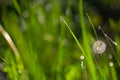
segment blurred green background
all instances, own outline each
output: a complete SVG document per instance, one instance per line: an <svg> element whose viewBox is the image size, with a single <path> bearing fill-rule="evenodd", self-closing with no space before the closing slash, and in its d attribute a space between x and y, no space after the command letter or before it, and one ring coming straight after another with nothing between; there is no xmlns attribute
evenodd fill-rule
<svg viewBox="0 0 120 80"><path fill-rule="evenodd" d="M9 34L20 54L20 58L16 57L13 50L11 48L2 34L0 34L0 80L120 80L120 47L119 49L120 42L120 4L120 0L63 0L0 0L0 24L4 27L5 31ZM97 54L92 51L92 46L94 42L99 39L105 41L107 47L106 51L102 54ZM110 38L116 42L118 46L114 45L114 43L108 40L104 35L98 28L99 24L104 31ZM70 27L75 36L75 37L71 34L69 29L66 26L60 19L61 15ZM87 13L91 20L88 19ZM94 36L97 35L98 39ZM79 43L76 43L78 39ZM94 32L95 29L96 35ZM92 23L89 22L92 21Z"/></svg>

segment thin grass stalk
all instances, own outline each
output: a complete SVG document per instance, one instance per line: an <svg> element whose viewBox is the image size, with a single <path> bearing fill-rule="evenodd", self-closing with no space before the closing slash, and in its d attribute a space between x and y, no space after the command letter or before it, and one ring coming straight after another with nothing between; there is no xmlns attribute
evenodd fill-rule
<svg viewBox="0 0 120 80"><path fill-rule="evenodd" d="M87 58L88 66L88 67L90 71L91 78L92 80L96 80L97 79L96 76L96 69L92 58L92 54L90 48L89 43L88 39L89 41L88 37L87 33L88 35L86 27L84 20L83 9L83 4L82 6L83 1L81 0L79 2L79 7L80 21L81 25L82 33L83 42L85 51L87 55L86 60ZM91 68L90 69L90 67L91 67Z"/></svg>

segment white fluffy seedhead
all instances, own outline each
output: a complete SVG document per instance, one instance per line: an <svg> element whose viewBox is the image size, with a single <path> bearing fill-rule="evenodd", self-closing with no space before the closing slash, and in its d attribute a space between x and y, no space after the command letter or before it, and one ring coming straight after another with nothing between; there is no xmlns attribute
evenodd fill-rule
<svg viewBox="0 0 120 80"><path fill-rule="evenodd" d="M104 53L104 52L106 49L106 44L102 41L100 40L96 40L98 41L95 41L93 45L93 49L94 53L100 54Z"/></svg>

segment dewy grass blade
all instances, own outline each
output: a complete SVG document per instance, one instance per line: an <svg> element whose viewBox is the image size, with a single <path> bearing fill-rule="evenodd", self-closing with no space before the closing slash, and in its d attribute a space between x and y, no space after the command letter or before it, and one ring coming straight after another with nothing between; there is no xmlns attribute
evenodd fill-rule
<svg viewBox="0 0 120 80"><path fill-rule="evenodd" d="M89 68L90 76L91 76L91 80L96 80L97 79L96 74L97 76L96 71L96 70L92 56L91 49L90 49L88 35L87 34L89 33L86 28L85 22L84 19L83 6L83 0L79 0L79 8L80 20L80 24L81 22L80 26L81 24L82 35L84 47L85 51L87 55L87 59L88 57L87 61L88 63L88 67L91 67L92 68Z"/></svg>
<svg viewBox="0 0 120 80"><path fill-rule="evenodd" d="M91 58L90 58L86 55L85 51L79 42L75 35L70 28L66 21L61 17L60 16L60 20L66 25L69 30L71 34L75 40L80 49L87 60L88 63L91 68L90 69L90 70L92 77L91 79L95 80L96 79L95 76L95 71L94 73L95 69L93 63L91 60ZM94 68L94 69L93 70L93 68Z"/></svg>
<svg viewBox="0 0 120 80"><path fill-rule="evenodd" d="M101 27L100 25L98 29L100 29L103 34L104 34L105 38L106 38L116 46L120 49L120 46L114 41L105 33Z"/></svg>
<svg viewBox="0 0 120 80"><path fill-rule="evenodd" d="M110 38L103 30L101 27L101 26L98 27L98 29L100 29L103 34L105 36L106 41L108 42L109 46L110 46L111 50L116 55L116 52L114 50L113 46L112 45L111 43L113 43L114 45L117 46L117 48L119 48L120 49L119 45L117 45L117 43ZM111 76L112 76L112 80L117 80L117 75L116 76L115 67L113 65L110 69L111 70L111 72L112 73ZM112 42L110 43L110 42ZM118 62L119 63L119 62Z"/></svg>
<svg viewBox="0 0 120 80"><path fill-rule="evenodd" d="M95 26L94 26L92 21L89 15L88 14L87 12L86 14L91 25L93 29L96 39L98 39L97 32L96 34Z"/></svg>
<svg viewBox="0 0 120 80"><path fill-rule="evenodd" d="M86 57L86 55L81 45L75 35L72 31L67 23L63 18L64 17L60 17L60 19L67 27L75 40L80 49L85 57Z"/></svg>

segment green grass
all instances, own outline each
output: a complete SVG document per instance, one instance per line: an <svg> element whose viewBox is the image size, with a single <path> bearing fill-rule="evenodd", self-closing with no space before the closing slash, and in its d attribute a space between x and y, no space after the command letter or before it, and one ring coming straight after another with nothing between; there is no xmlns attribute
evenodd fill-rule
<svg viewBox="0 0 120 80"><path fill-rule="evenodd" d="M99 39L93 23L89 15L87 14L85 15L91 26L92 32L91 31L85 21L83 6L83 1L81 0L78 2L78 6L79 20L80 21L79 28L76 26L72 26L71 23L73 23L73 13L68 10L72 11L71 10L72 6L70 0L67 3L67 5L64 5L64 2L57 0L50 0L45 3L37 2L37 0L32 2L31 0L29 1L21 0L21 2L17 2L17 0L12 0L13 6L11 4L11 6L10 10L7 5L2 6L2 14L1 24L9 35L13 41L20 55L19 60L18 57L13 53L15 53L13 49L8 44L6 39L2 38L0 40L5 47L4 49L0 47L0 52L5 55L1 55L1 58L3 58L3 62L4 66L3 71L7 73L7 76L8 80L108 80L112 79L113 80L117 80L115 68L119 66L120 66L120 62L119 61L120 57L119 53L120 51L119 47L115 46L116 50L113 47L114 44L111 43L107 45L109 47L104 53L100 55L96 54L92 51L92 44L93 44L92 40L95 41ZM116 63L111 67L109 66L109 62L113 62L114 64L114 60L108 58L109 54L111 54L117 63ZM81 35L78 38L76 34L75 28L79 29ZM116 35L115 38L116 43L120 43L119 35ZM79 56L84 55L85 59L81 60ZM67 14L64 10L63 10L65 7L68 11ZM106 41L108 44L110 39L106 39L109 41ZM0 35L1 38L5 35ZM111 49L113 49L113 53L112 51ZM83 66L81 65L83 62ZM91 33L93 32L94 34Z"/></svg>

